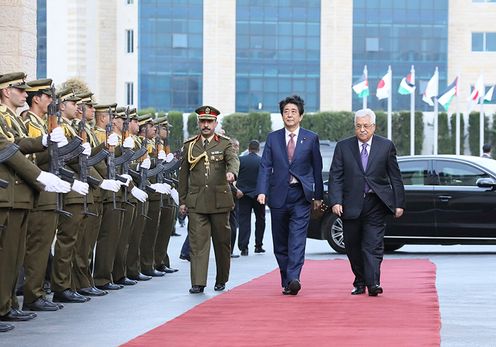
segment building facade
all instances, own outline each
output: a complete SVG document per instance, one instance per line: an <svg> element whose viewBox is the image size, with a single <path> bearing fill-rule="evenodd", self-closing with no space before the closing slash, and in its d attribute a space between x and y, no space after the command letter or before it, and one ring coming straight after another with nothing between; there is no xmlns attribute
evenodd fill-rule
<svg viewBox="0 0 496 347"><path fill-rule="evenodd" d="M393 111L408 110L410 98L397 93L400 80L415 66L416 110L431 111L432 107L421 101L421 92L437 67L439 71L439 93L459 75L459 105L461 113L467 111L471 88L482 73L487 90L496 80L496 68L493 62L496 55L496 2L487 0L392 1L376 0L268 0L128 0L124 1L68 0L47 1L47 75L59 82L76 75L86 80L96 93L98 101L109 101L166 111L175 110L191 113L199 104L213 104L225 114L260 110L278 113L277 101L288 95L299 94L306 100L306 112L359 109L363 103L350 88L359 79L366 64L370 91L368 106L377 110L386 110L387 101L375 98L376 85L392 66ZM52 47L66 47L53 54ZM485 111L495 110L489 104Z"/></svg>

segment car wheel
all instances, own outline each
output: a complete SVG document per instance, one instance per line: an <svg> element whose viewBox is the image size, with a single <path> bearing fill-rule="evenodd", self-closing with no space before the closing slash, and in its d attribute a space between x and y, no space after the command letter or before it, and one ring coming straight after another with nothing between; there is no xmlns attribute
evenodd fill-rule
<svg viewBox="0 0 496 347"><path fill-rule="evenodd" d="M345 254L345 250L343 230L343 224L340 218L333 214L330 214L325 217L325 221L322 224L322 232L332 249L341 254Z"/></svg>
<svg viewBox="0 0 496 347"><path fill-rule="evenodd" d="M404 246L404 244L398 243L385 243L384 246L384 251L387 252L393 252L399 249Z"/></svg>

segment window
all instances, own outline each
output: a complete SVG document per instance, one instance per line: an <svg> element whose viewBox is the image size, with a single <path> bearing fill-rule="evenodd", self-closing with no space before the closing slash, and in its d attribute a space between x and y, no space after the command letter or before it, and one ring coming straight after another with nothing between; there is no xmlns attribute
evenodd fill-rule
<svg viewBox="0 0 496 347"><path fill-rule="evenodd" d="M175 33L173 34L172 47L175 48L187 48L188 46L188 35L186 34Z"/></svg>
<svg viewBox="0 0 496 347"><path fill-rule="evenodd" d="M134 3L134 0L127 0L127 4L129 5Z"/></svg>
<svg viewBox="0 0 496 347"><path fill-rule="evenodd" d="M134 103L134 83L132 82L126 82L126 100L127 100L126 104L129 105L133 105Z"/></svg>
<svg viewBox="0 0 496 347"><path fill-rule="evenodd" d="M446 186L476 186L476 181L480 178L485 178L490 177L488 174L475 167L462 163L453 162L445 161L436 161L434 165L434 169L439 178L439 184Z"/></svg>
<svg viewBox="0 0 496 347"><path fill-rule="evenodd" d="M472 35L472 52L496 52L496 32L473 32Z"/></svg>
<svg viewBox="0 0 496 347"><path fill-rule="evenodd" d="M428 177L428 161L423 161L417 160L415 161L400 162L399 165L404 185L424 185L429 184Z"/></svg>
<svg viewBox="0 0 496 347"><path fill-rule="evenodd" d="M379 38L366 38L366 51L369 52L378 52L379 50Z"/></svg>
<svg viewBox="0 0 496 347"><path fill-rule="evenodd" d="M131 30L126 30L127 44L127 53L133 53L134 51L134 30L130 29Z"/></svg>

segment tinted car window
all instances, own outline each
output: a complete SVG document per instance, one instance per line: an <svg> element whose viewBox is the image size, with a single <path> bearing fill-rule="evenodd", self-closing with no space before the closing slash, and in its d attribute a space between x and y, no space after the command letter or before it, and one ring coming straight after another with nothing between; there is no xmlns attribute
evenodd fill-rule
<svg viewBox="0 0 496 347"><path fill-rule="evenodd" d="M428 161L424 160L415 160L411 161L403 161L399 162L399 165L403 180L404 185L424 185L429 184Z"/></svg>
<svg viewBox="0 0 496 347"><path fill-rule="evenodd" d="M434 170L439 180L439 185L454 186L476 186L477 179L482 178L490 177L488 174L477 168L473 166L467 164L454 162L442 161L434 161Z"/></svg>

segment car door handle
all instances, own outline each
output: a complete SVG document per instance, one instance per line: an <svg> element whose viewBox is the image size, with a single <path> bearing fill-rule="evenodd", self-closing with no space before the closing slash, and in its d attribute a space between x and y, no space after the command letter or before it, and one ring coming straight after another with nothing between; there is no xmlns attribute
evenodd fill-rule
<svg viewBox="0 0 496 347"><path fill-rule="evenodd" d="M453 197L449 195L441 195L437 197L439 198L438 199L444 202L447 202Z"/></svg>

